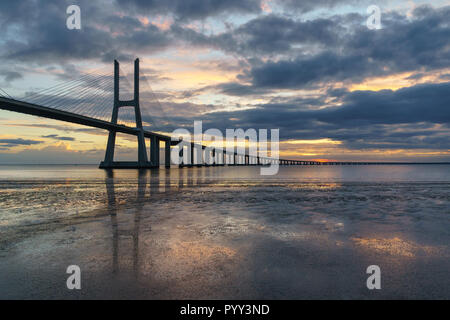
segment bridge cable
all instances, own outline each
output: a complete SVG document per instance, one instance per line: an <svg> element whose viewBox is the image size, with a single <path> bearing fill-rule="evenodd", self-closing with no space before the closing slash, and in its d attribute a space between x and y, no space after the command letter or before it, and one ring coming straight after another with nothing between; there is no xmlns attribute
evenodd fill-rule
<svg viewBox="0 0 450 320"><path fill-rule="evenodd" d="M10 97L8 98L13 99L6 91L1 88L0 89L1 90L0 94L1 95L5 97ZM2 91L4 94L7 94L5 95L1 94Z"/></svg>
<svg viewBox="0 0 450 320"><path fill-rule="evenodd" d="M82 101L74 108L69 111L75 113L79 111L83 111L83 107L88 113L87 114L94 116L98 115L95 108L98 104L101 101L108 96L111 98L111 92L103 92L102 86L108 83L110 79L103 79L98 82L96 87L92 88L92 87L87 88L81 92L86 92L78 95L78 100Z"/></svg>
<svg viewBox="0 0 450 320"><path fill-rule="evenodd" d="M167 123L170 123L169 119L167 115L161 105L158 99L149 82L147 78L144 73L144 75L142 77L150 94L152 98L152 101L155 102L157 107L158 107L159 111L162 115L161 119ZM144 102L144 110L148 112L149 113L151 112L151 109L147 110L147 108L145 108L146 104ZM167 128L171 131L173 131L173 127L174 129L173 125L171 128ZM151 118L152 118L151 114L149 114L147 115Z"/></svg>
<svg viewBox="0 0 450 320"><path fill-rule="evenodd" d="M54 91L61 87L67 86L67 85L72 83L73 82L80 82L84 80L84 79L93 76L91 75L99 74L98 71L108 68L106 67L101 67L83 75L83 76L61 83L55 85L41 90L36 91L26 96L27 97L31 97L37 95L39 95L47 91L49 91L55 89Z"/></svg>
<svg viewBox="0 0 450 320"><path fill-rule="evenodd" d="M52 92L51 95L38 97L37 101L38 100L40 104L48 104L48 105L55 100L60 99L65 96L73 92L75 88L81 87L81 84L88 85L93 84L99 80L95 78L79 84L77 83L66 89L63 89L56 92Z"/></svg>
<svg viewBox="0 0 450 320"><path fill-rule="evenodd" d="M60 109L67 111L69 111L67 106L65 107L61 107L61 103L67 104L67 99L71 99L70 95L76 91L76 99L79 100L82 98L92 90L96 90L96 88L91 85L98 84L108 81L104 79L100 81L98 77L96 78L85 81L81 84L71 88L65 91L59 92L43 99L39 100L40 103L45 104L49 106L53 106L53 108ZM84 87L84 89L77 91L76 89L80 87Z"/></svg>
<svg viewBox="0 0 450 320"><path fill-rule="evenodd" d="M80 84L76 83L74 84L73 84L69 87L62 89L57 90L59 91L53 92L48 92L47 95L43 96L34 96L38 99L36 99L39 104L45 104L50 105L51 101L53 103L54 100L56 100L60 99L65 96L69 93L75 91L73 90L80 86ZM91 80L90 79L87 83L91 84L92 83L96 83L94 82L98 80L96 78ZM32 99L28 99L26 100L30 100Z"/></svg>

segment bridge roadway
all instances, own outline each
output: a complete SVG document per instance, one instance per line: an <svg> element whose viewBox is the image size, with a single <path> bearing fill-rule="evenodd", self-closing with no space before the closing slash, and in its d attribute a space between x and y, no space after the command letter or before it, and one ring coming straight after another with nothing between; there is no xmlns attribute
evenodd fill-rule
<svg viewBox="0 0 450 320"><path fill-rule="evenodd" d="M73 113L52 108L45 107L30 103L12 99L0 97L0 109L16 112L57 120L74 123L87 126L129 134L137 136L139 132L138 129L121 125L113 124L110 122ZM144 131L144 136L149 138L154 137L164 141L171 141L171 137L148 131ZM178 144L180 141L174 141L173 145Z"/></svg>

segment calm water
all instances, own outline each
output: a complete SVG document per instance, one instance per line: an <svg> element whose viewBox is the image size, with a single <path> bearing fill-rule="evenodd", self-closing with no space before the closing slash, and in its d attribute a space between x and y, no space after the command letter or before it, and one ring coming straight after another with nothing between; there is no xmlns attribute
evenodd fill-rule
<svg viewBox="0 0 450 320"><path fill-rule="evenodd" d="M277 176L260 176L258 167L189 168L152 171L122 170L107 172L92 166L0 166L0 298L187 298L284 299L335 298L339 299L420 298L450 298L450 165L396 165L392 166L323 166L281 167ZM73 264L80 266L82 273L82 291L71 291L66 288L66 267ZM380 266L382 273L382 290L368 290L366 286L366 267L374 264Z"/></svg>

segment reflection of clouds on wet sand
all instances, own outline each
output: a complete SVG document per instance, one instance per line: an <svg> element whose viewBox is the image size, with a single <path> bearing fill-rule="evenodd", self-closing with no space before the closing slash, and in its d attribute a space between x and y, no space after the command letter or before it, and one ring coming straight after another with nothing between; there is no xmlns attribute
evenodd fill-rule
<svg viewBox="0 0 450 320"><path fill-rule="evenodd" d="M209 245L209 246L198 242L192 241L182 241L184 242L171 243L168 255L182 263L186 261L195 261L196 263L201 265L210 263L212 260L223 259L227 259L233 257L237 252L231 248L223 246Z"/></svg>
<svg viewBox="0 0 450 320"><path fill-rule="evenodd" d="M170 243L164 247L163 252L154 257L152 267L147 270L141 270L145 273L148 272L159 278L172 279L170 280L181 279L186 279L196 274L196 281L204 281L206 280L216 282L232 272L235 272L235 265L238 260L234 249L223 245L203 243L202 241L173 241L169 239ZM160 271L155 274L155 270Z"/></svg>
<svg viewBox="0 0 450 320"><path fill-rule="evenodd" d="M305 183L301 183L295 182L297 183L287 184L280 184L280 186L282 186L295 190L333 190L342 187L342 183L319 183L313 182Z"/></svg>
<svg viewBox="0 0 450 320"><path fill-rule="evenodd" d="M392 238L350 238L356 245L365 249L373 250L381 254L386 254L394 256L398 256L414 258L414 257L422 255L429 256L439 256L445 253L445 247L435 247L422 245L396 237Z"/></svg>
<svg viewBox="0 0 450 320"><path fill-rule="evenodd" d="M160 216L155 215L145 220L144 224L151 223L155 227L149 232L142 232L140 250L142 257L139 272L141 281L150 288L156 286L163 289L155 296L165 298L169 297L216 298L226 296L233 297L237 292L232 284L239 282L235 279L240 276L239 270L243 262L243 257L241 249L232 245L222 237L204 237L201 232L203 226L207 225L207 219L198 215L199 226L191 225L189 219L180 215L172 215L163 227L155 222L165 219L164 215ZM217 288L223 289L217 292Z"/></svg>

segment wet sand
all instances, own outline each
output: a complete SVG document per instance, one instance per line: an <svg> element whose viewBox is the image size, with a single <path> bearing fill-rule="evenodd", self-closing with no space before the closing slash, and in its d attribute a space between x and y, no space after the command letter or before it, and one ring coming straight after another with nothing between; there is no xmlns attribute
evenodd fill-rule
<svg viewBox="0 0 450 320"><path fill-rule="evenodd" d="M125 173L94 171L91 178L76 179L76 172L64 173L52 179L3 179L2 186L0 261L0 299L11 299L297 299L450 299L450 250L448 245L450 238L450 181L438 181L411 181L397 176L395 181L375 181L361 170L359 179L334 172L319 172L319 179L306 178L318 176L317 172L297 174L299 169L285 168L280 177L265 179L259 177L255 168L239 168L227 173L227 168L193 168L156 173L131 171ZM376 264L381 267L381 290L368 290L366 286L366 267ZM67 290L66 285L66 267L77 264L81 269L81 290ZM22 198L22 204L4 200Z"/></svg>

